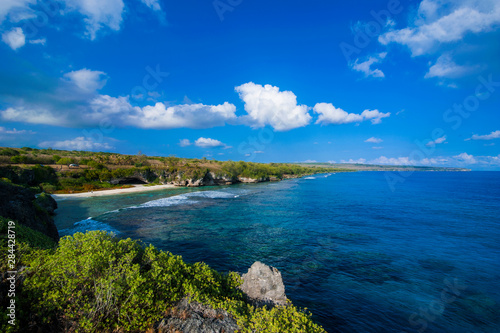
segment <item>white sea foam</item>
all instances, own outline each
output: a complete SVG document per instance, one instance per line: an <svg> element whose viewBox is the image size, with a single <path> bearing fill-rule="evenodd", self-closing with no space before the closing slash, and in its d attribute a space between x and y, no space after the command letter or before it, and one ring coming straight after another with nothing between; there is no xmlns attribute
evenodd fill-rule
<svg viewBox="0 0 500 333"><path fill-rule="evenodd" d="M305 177L304 179L309 180L313 180L317 178L315 177Z"/></svg>
<svg viewBox="0 0 500 333"><path fill-rule="evenodd" d="M101 230L114 233L119 235L119 231L107 224L93 219L90 217L84 220L74 223L73 227L65 229L59 230L60 235L72 235L77 232L85 233L86 231Z"/></svg>
<svg viewBox="0 0 500 333"><path fill-rule="evenodd" d="M199 202L196 198L211 199L227 199L236 198L240 196L232 192L226 191L200 191L198 192L194 192L186 193L170 197L164 198L159 199L147 202L137 206L127 207L130 209L138 208L161 207L167 207L179 205L184 204L191 204Z"/></svg>
<svg viewBox="0 0 500 333"><path fill-rule="evenodd" d="M185 195L187 194L182 194L180 195L164 198L159 199L147 202L137 206L127 207L131 209L136 208L160 207L167 207L176 205L185 204L195 203L197 201L193 200L189 200L188 196Z"/></svg>
<svg viewBox="0 0 500 333"><path fill-rule="evenodd" d="M195 192L187 193L186 196L191 197L198 197L215 199L219 199L234 198L236 194L226 191L228 192L218 191L201 191L199 192Z"/></svg>

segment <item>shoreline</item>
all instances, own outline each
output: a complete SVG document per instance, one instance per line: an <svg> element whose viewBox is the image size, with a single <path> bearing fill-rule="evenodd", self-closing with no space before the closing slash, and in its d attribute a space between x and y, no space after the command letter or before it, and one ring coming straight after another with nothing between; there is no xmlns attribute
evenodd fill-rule
<svg viewBox="0 0 500 333"><path fill-rule="evenodd" d="M146 184L142 184L138 185L132 185L133 187L122 189L112 189L100 190L93 192L76 193L68 194L50 194L56 201L71 199L77 199L86 198L107 196L123 194L135 193L148 192L157 190L177 188L186 188L189 186L181 186L170 184L165 184L150 186ZM298 177L288 177L277 181L286 181L286 180L302 178L319 175L319 174L308 174ZM245 184L264 183L258 181L256 182L242 182L237 184ZM274 182L269 180L263 182ZM327 173L330 174L336 174L334 173Z"/></svg>
<svg viewBox="0 0 500 333"><path fill-rule="evenodd" d="M105 190L90 192L79 193L69 194L50 194L57 202L59 200L84 198L97 197L125 194L145 192L167 189L177 188L177 186L170 184L165 184L163 185L148 186L144 185L133 185L133 187L121 189L113 189Z"/></svg>

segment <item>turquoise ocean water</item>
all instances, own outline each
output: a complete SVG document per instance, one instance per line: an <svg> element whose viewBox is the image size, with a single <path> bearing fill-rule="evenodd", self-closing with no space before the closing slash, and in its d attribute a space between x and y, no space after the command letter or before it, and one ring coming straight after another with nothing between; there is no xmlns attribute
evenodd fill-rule
<svg viewBox="0 0 500 333"><path fill-rule="evenodd" d="M123 237L135 238L182 256L188 262L204 261L216 270L244 272L257 259L282 271L288 297L298 306L309 308L315 319L329 332L500 332L500 172L419 172L402 175L404 180L391 189L383 172L357 172L315 176L274 183L168 190L138 194L60 201L56 223L62 236L79 231L100 229L112 231Z"/></svg>

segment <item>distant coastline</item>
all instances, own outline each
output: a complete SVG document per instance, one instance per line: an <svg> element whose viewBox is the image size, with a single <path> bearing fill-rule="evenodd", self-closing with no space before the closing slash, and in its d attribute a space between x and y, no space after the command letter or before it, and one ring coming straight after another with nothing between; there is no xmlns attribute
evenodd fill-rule
<svg viewBox="0 0 500 333"><path fill-rule="evenodd" d="M384 165L365 164L343 163L295 163L295 164L306 167L317 167L337 169L340 168L345 170L360 171L419 171L430 172L434 171L445 172L469 172L472 170L467 168L445 167L417 166Z"/></svg>

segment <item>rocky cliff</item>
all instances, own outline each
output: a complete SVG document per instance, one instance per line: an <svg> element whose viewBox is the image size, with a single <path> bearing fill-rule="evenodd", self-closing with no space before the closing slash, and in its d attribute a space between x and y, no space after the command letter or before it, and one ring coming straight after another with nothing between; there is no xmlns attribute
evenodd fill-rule
<svg viewBox="0 0 500 333"><path fill-rule="evenodd" d="M175 174L176 175L169 174L163 171L146 170L148 171L138 171L128 177L115 178L110 181L111 184L147 184L156 181L165 184L171 184L176 186L189 187L211 186L228 185L239 183L255 183L273 181L279 181L279 177L263 177L259 178L239 177L234 178L225 174L216 174L213 172L207 172L204 174L197 177L188 177ZM290 179L294 177L286 177Z"/></svg>
<svg viewBox="0 0 500 333"><path fill-rule="evenodd" d="M50 195L42 194L36 197L34 191L28 188L0 181L0 216L14 220L23 225L40 232L48 236L56 242L59 240L59 235L53 219L54 212L57 207L57 203Z"/></svg>

